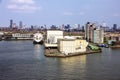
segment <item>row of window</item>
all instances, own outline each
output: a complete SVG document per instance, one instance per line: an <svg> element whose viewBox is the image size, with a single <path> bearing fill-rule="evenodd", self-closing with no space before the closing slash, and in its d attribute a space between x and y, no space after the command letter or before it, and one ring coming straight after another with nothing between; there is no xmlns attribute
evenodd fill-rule
<svg viewBox="0 0 120 80"><path fill-rule="evenodd" d="M28 38L32 36L31 34L12 34L12 37L28 37Z"/></svg>

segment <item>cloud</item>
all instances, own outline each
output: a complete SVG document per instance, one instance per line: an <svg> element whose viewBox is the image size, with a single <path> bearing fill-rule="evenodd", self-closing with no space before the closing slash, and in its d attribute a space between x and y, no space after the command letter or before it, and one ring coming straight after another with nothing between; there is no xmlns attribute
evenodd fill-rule
<svg viewBox="0 0 120 80"><path fill-rule="evenodd" d="M36 6L36 4L34 0L10 0L10 1L7 6L8 9L13 11L16 12L29 13L33 13L37 11L37 10L41 10L43 8Z"/></svg>
<svg viewBox="0 0 120 80"><path fill-rule="evenodd" d="M73 14L72 12L64 12L63 15L70 16L74 15Z"/></svg>
<svg viewBox="0 0 120 80"><path fill-rule="evenodd" d="M78 15L82 16L85 15L85 12L78 12L80 13L76 12L72 13L74 12L64 12L63 15L68 16Z"/></svg>
<svg viewBox="0 0 120 80"><path fill-rule="evenodd" d="M34 0L11 0L12 3L23 4L35 4Z"/></svg>
<svg viewBox="0 0 120 80"><path fill-rule="evenodd" d="M35 6L31 6L26 4L26 5L21 5L21 6L20 5L16 5L16 4L11 4L7 6L7 8L16 12L35 12L36 10L38 10L38 7ZM40 9L40 8L39 9Z"/></svg>

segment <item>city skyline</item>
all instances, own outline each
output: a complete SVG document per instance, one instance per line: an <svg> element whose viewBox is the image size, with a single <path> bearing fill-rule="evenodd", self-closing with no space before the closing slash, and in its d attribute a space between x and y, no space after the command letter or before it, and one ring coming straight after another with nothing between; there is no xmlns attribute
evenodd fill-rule
<svg viewBox="0 0 120 80"><path fill-rule="evenodd" d="M75 25L73 24L78 24L83 25L87 23L85 22L97 22L101 25L104 20L107 24L107 26L113 26L113 24L117 24L119 27L120 23L120 19L119 0L89 0L91 1L85 0L73 0L75 1L65 0L64 1L62 0L58 1L54 0L47 1L47 0L10 0L0 0L0 26L7 26L7 27L11 24L8 22L12 19L15 23L19 24L20 21L22 21L24 25L25 24L29 26L32 25L44 25L44 24L49 26L53 24L57 25L68 24Z"/></svg>

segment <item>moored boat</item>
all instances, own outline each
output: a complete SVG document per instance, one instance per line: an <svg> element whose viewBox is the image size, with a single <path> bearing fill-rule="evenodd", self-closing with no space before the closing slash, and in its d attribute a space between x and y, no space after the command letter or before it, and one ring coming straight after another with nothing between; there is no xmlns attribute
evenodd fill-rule
<svg viewBox="0 0 120 80"><path fill-rule="evenodd" d="M39 32L38 32L34 34L33 37L33 44L43 44L43 35Z"/></svg>

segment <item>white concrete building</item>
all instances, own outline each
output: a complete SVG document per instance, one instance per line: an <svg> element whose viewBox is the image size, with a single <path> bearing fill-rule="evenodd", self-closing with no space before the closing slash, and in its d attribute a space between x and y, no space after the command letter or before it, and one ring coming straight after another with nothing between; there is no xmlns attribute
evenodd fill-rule
<svg viewBox="0 0 120 80"><path fill-rule="evenodd" d="M60 39L58 42L58 49L60 52L65 54L68 55L68 53L72 53L75 54L73 53L85 52L86 50L86 48L88 44L89 43L85 41L87 40L75 39Z"/></svg>
<svg viewBox="0 0 120 80"><path fill-rule="evenodd" d="M32 39L32 35L31 37L32 34L23 34L19 33L16 33L12 34L13 39L14 38L21 39Z"/></svg>
<svg viewBox="0 0 120 80"><path fill-rule="evenodd" d="M63 37L63 31L59 30L48 30L47 33L47 43L54 44L58 43L57 42L57 39L62 39Z"/></svg>
<svg viewBox="0 0 120 80"><path fill-rule="evenodd" d="M57 40L59 39L63 39L63 31L59 30L48 30L47 33L47 37L45 45L45 47L57 47Z"/></svg>

